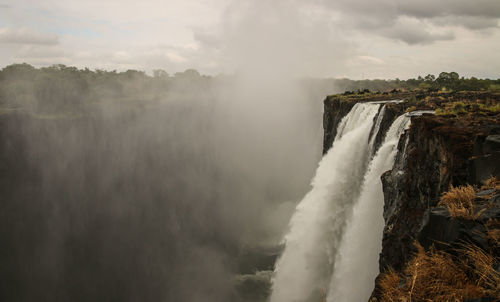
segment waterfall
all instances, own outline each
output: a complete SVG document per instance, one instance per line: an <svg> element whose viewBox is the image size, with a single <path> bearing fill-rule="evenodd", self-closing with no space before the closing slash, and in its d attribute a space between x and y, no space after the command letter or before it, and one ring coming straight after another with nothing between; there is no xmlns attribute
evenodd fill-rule
<svg viewBox="0 0 500 302"><path fill-rule="evenodd" d="M271 302L320 301L322 292L328 288L330 279L332 275L338 247L346 224L346 219L351 216L353 202L360 193L363 179L370 158L369 149L369 142L375 118L380 108L380 104L368 103L357 103L345 118L339 123L337 136L331 148L321 161L312 182L312 188L298 205L294 214L291 219L289 233L284 237L285 248L276 265L271 298Z"/></svg>
<svg viewBox="0 0 500 302"><path fill-rule="evenodd" d="M373 129L369 144L369 150L371 156L374 152L375 143L376 139L378 133L384 116L386 108L386 105L384 104L378 115L375 125Z"/></svg>
<svg viewBox="0 0 500 302"><path fill-rule="evenodd" d="M402 115L395 120L386 134L385 140L377 152L370 164L364 179L361 193L353 208L352 216L348 222L336 257L334 271L328 295L328 302L347 302L368 301L374 286L374 281L379 271L378 262L381 245L384 226L383 211L384 200L380 178L382 173L392 168L397 150L397 146L400 136L410 123L410 116Z"/></svg>

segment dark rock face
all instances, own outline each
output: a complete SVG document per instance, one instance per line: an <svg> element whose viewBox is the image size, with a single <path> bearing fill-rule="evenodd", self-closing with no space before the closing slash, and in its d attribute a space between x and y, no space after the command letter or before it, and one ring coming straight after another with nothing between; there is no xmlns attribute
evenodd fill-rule
<svg viewBox="0 0 500 302"><path fill-rule="evenodd" d="M408 261L412 259L415 251L414 243L417 239L426 249L433 245L438 249L449 249L465 242L470 242L486 250L488 246L484 222L499 217L499 208L491 205L497 202L495 192L484 191L478 193L478 198L482 195L494 195L487 201L490 206L478 207L477 212L483 211L476 221L451 218L447 209L436 207L442 193L448 191L450 185L458 186L470 183L478 183L490 177L499 166L491 155L499 151L496 146L496 136L490 136L496 127L483 127L480 119L469 122L454 118L425 115L420 117L414 117L410 128L400 139L397 156L393 169L383 174L382 179L385 203L384 212L385 226L382 245L383 247L379 262L381 273L390 267L398 272L402 271ZM475 152L481 152L477 159L481 159L481 166L473 157ZM492 120L488 119L483 124L491 125ZM377 288L373 295L377 296Z"/></svg>
<svg viewBox="0 0 500 302"><path fill-rule="evenodd" d="M492 176L500 178L500 135L496 134L486 136L482 135L476 138L473 149L473 156L469 161L469 173L471 177L471 183L479 184ZM494 128L492 132L500 132L500 128Z"/></svg>
<svg viewBox="0 0 500 302"><path fill-rule="evenodd" d="M331 98L327 97L324 101L323 129L324 127L323 154L324 154L330 149L337 133L337 127L342 118L347 115L352 108L355 104L354 102L349 102Z"/></svg>
<svg viewBox="0 0 500 302"><path fill-rule="evenodd" d="M403 104L397 103L387 103L385 106L385 112L380 125L380 128L375 139L373 151L375 152L379 148L383 141L388 130L391 126L395 119L399 116L404 113L405 108Z"/></svg>
<svg viewBox="0 0 500 302"><path fill-rule="evenodd" d="M467 129L457 131L442 118L428 115L413 117L410 129L402 136L398 148L398 153L393 169L383 174L382 179L385 203L384 210L384 218L386 222L383 241L383 248L380 260L380 266L382 270L388 267L398 270L402 269L405 263L412 258L414 249L413 244L418 233L421 229L424 215L428 209L437 205L441 194L449 188L450 184L459 185L467 183L467 160L472 154L472 132Z"/></svg>
<svg viewBox="0 0 500 302"><path fill-rule="evenodd" d="M429 211L428 218L424 220L422 229L418 235L418 240L424 248L428 249L432 246L439 250L449 250L453 248L460 248L464 242L472 243L484 250L488 250L489 246L483 219L475 220L456 219L451 217L446 209L442 208L434 208ZM495 218L499 216L497 213L489 213L483 216L484 219Z"/></svg>

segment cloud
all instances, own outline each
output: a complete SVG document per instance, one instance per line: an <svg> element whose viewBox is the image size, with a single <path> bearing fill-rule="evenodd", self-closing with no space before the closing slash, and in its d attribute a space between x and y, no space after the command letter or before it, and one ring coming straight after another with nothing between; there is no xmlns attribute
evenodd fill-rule
<svg viewBox="0 0 500 302"><path fill-rule="evenodd" d="M500 18L500 2L496 0L478 0L474 1L464 0L442 0L438 1L432 0L374 0L370 1L362 0L339 0L333 1L323 0L319 0L320 5L338 10L351 15L373 15L378 18L388 17L390 16L395 17L403 15L420 18L432 18L451 15L458 16L477 16L496 19Z"/></svg>
<svg viewBox="0 0 500 302"><path fill-rule="evenodd" d="M58 44L59 40L57 35L49 33L44 33L32 30L28 28L0 28L0 43L23 44L55 45Z"/></svg>
<svg viewBox="0 0 500 302"><path fill-rule="evenodd" d="M440 1L428 0L375 0L371 1L359 0L339 0L335 1L319 0L318 4L327 9L340 13L341 17L339 24L343 25L345 29L366 33L375 34L389 38L399 40L411 45L416 44L427 44L442 40L451 40L455 38L455 33L448 27L461 27L472 31L498 27L498 22L500 18L500 0L480 0L476 1L456 0L444 0Z"/></svg>
<svg viewBox="0 0 500 302"><path fill-rule="evenodd" d="M28 46L23 46L17 54L16 57L21 59L40 58L55 58L64 56L65 54L64 50L60 46L30 45L26 45Z"/></svg>
<svg viewBox="0 0 500 302"><path fill-rule="evenodd" d="M364 55L360 55L355 58L364 63L366 63L378 65L382 65L386 63L381 59L376 57Z"/></svg>
<svg viewBox="0 0 500 302"><path fill-rule="evenodd" d="M71 53L67 51L60 45L27 44L23 45L16 44L16 50L11 59L15 62L25 62L37 66L44 66L56 64L62 64L71 65L73 57Z"/></svg>
<svg viewBox="0 0 500 302"><path fill-rule="evenodd" d="M429 0L397 0L396 5L397 9L401 14L405 14L411 16L426 18L433 18L441 16L472 16L497 19L500 17L500 2L496 0L477 0L473 1L465 0L443 0L439 1Z"/></svg>
<svg viewBox="0 0 500 302"><path fill-rule="evenodd" d="M8 9L0 8L0 65L4 66L20 60L35 64L64 62L81 67L125 70L129 68L147 70L162 68L171 73L194 68L205 74L231 73L247 68L254 68L259 74L271 70L279 70L281 74L293 74L319 76L349 75L360 79L361 75L391 77L415 76L419 73L438 72L434 59L437 53L448 56L450 48L459 60L452 62L439 58L442 70L470 70L473 66L465 63L474 62L486 68L488 76L497 77L499 37L500 0L465 1L461 0L290 0L217 0L203 1L191 0L153 1L146 6L141 6L133 1L110 0L105 2L94 0L76 2L72 1L31 0L18 0ZM380 64L358 56L378 58L385 62ZM57 56L57 45L65 52ZM99 33L94 35L81 34L88 31ZM479 47L475 52L471 50L472 45Z"/></svg>
<svg viewBox="0 0 500 302"><path fill-rule="evenodd" d="M447 25L456 26L460 26L470 30L481 30L493 28L498 27L498 20L491 18L485 18L477 16L445 16L434 20L434 24L441 26L449 26Z"/></svg>
<svg viewBox="0 0 500 302"><path fill-rule="evenodd" d="M418 19L406 17L401 17L395 22L394 26L377 30L380 34L386 37L405 42L410 45L419 44L429 44L436 41L451 40L455 39L454 33L450 31L440 31L434 32L432 31L433 27Z"/></svg>
<svg viewBox="0 0 500 302"><path fill-rule="evenodd" d="M207 32L205 29L198 28L194 28L196 29L193 29L193 37L195 41L202 45L206 47L211 48L217 49L217 48L221 47L222 42L219 37L215 34Z"/></svg>

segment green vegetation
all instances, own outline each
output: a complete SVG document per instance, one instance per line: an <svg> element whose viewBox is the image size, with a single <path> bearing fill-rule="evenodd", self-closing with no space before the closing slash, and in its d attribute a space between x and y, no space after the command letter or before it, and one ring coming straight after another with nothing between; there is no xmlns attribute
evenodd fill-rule
<svg viewBox="0 0 500 302"><path fill-rule="evenodd" d="M55 65L38 69L26 64L14 64L6 67L0 71L0 107L4 109L20 108L41 116L56 116L60 113L71 114L84 112L91 106L97 103L116 102L131 103L154 101L169 99L190 100L194 93L200 93L207 90L210 77L201 76L196 70L190 70L170 76L164 70L155 70L152 77L141 71L129 70L123 72L83 69L61 65Z"/></svg>
<svg viewBox="0 0 500 302"><path fill-rule="evenodd" d="M393 90L414 90L416 89L430 91L473 91L496 90L500 90L500 79L493 80L487 79L479 79L474 77L468 78L460 77L458 73L454 72L442 72L436 77L430 74L424 77L419 76L415 79L402 80L398 79L390 80L382 80L378 79L372 80L358 80L342 79L336 80L337 86L343 91L349 94L359 93L365 91L383 91L387 92Z"/></svg>
<svg viewBox="0 0 500 302"><path fill-rule="evenodd" d="M417 107L415 106L411 106L407 108L406 111L407 112L411 112L417 110Z"/></svg>
<svg viewBox="0 0 500 302"><path fill-rule="evenodd" d="M479 104L479 106L480 110L485 111L491 112L494 113L499 113L500 111L500 103L495 103L497 104Z"/></svg>
<svg viewBox="0 0 500 302"><path fill-rule="evenodd" d="M93 105L114 102L121 102L122 107L138 108L162 100L171 100L190 101L204 98L209 90L224 84L231 86L232 77L224 76L204 76L192 68L172 76L163 70L154 70L151 76L142 71L128 70L123 72L83 69L58 64L49 67L37 68L24 63L10 65L0 70L0 107L4 114L6 109L22 109L39 116L73 115L88 111ZM405 80L354 80L344 79L300 80L298 84L309 90L320 99L326 94L338 91L346 91L335 97L348 100L360 100L370 98L402 97L402 93L418 91L448 93L462 91L500 91L500 79L495 80L459 77L456 72L441 72L437 78L433 75ZM449 108L439 114L459 114L469 109L465 107ZM491 105L478 105L480 110L498 112L498 104ZM421 102L413 97L408 103L408 110L418 109Z"/></svg>
<svg viewBox="0 0 500 302"><path fill-rule="evenodd" d="M484 113L482 114L494 113L495 114L500 112L500 102L492 100L491 101L479 102L476 100L465 100L461 101L450 102L443 104L441 108L436 109L436 115L452 115L457 116L470 113Z"/></svg>

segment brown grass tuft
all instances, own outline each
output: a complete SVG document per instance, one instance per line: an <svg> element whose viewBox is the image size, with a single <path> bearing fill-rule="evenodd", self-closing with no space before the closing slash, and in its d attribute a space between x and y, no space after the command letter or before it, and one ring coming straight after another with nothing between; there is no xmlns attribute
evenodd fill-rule
<svg viewBox="0 0 500 302"><path fill-rule="evenodd" d="M477 218L477 214L476 216L474 212L475 188L470 185L465 186L455 187L451 186L449 191L443 194L438 205L446 206L451 216L455 218L460 217L473 220Z"/></svg>
<svg viewBox="0 0 500 302"><path fill-rule="evenodd" d="M422 301L426 298L433 297L437 301L461 301L467 298L474 298L469 295L470 288L469 284L471 283L462 267L456 263L450 254L433 250L427 253L420 245L417 245L418 251L417 255L410 263L405 272L408 275L413 277L412 283L409 293L409 298L416 301Z"/></svg>
<svg viewBox="0 0 500 302"><path fill-rule="evenodd" d="M378 284L381 290L382 295L381 296L382 301L401 301L400 298L405 296L404 287L400 287L400 283L402 279L400 275L395 272L391 267L387 272L383 274Z"/></svg>
<svg viewBox="0 0 500 302"><path fill-rule="evenodd" d="M495 177L490 177L489 179L485 181L485 184L480 188L484 190L487 189L493 189L495 188L500 189L500 180L499 180Z"/></svg>
<svg viewBox="0 0 500 302"><path fill-rule="evenodd" d="M496 219L491 219L486 222L483 222L489 247L487 251L469 243L464 243L448 252L444 251L436 251L433 247L427 251L416 241L415 245L417 252L414 258L408 262L404 271L399 274L391 269L381 275L377 283L382 301L461 301L487 297L500 301L500 273L494 269L499 265L498 249L500 245L500 221ZM484 209L476 214L475 202L484 203L476 197L476 189L468 184L467 186L455 187L451 186L450 190L442 195L439 205L444 206L449 210L451 216L472 220L477 219L486 208L483 203ZM500 189L500 181L492 177L485 182L482 190L495 188Z"/></svg>
<svg viewBox="0 0 500 302"><path fill-rule="evenodd" d="M402 275L390 270L381 277L378 285L381 290L381 301L461 301L486 297L492 297L500 300L500 274L494 270L494 265L499 261L476 246L468 244L463 245L462 249L456 250L457 257L445 252L432 249L426 252L423 247L416 243L418 252L408 264Z"/></svg>

